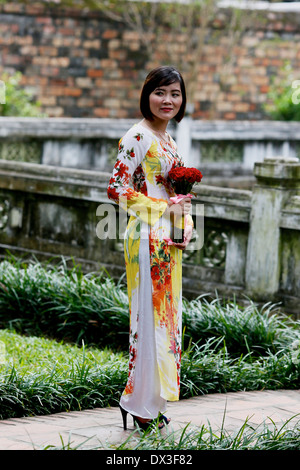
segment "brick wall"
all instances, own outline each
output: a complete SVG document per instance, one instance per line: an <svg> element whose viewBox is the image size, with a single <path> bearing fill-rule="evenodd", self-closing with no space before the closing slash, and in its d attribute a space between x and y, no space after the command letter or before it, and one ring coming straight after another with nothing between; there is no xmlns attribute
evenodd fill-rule
<svg viewBox="0 0 300 470"><path fill-rule="evenodd" d="M147 71L156 65L167 62L167 52L173 44L174 58L186 54L184 33L174 39L168 27L163 32L163 41L158 42L150 58L137 32L128 28L124 23L108 19L103 13L53 9L32 4L26 5L8 3L0 6L0 73L5 70L11 72L19 69L24 75L23 83L34 90L45 112L51 117L68 116L76 117L131 118L139 117L139 96L141 87ZM296 79L300 79L300 36L299 30L300 14L276 13L260 13L257 23L245 32L233 47L231 57L232 61L224 80L225 58L228 54L228 37L223 27L228 18L222 11L212 24L199 59L194 99L194 117L202 119L247 119L258 120L266 117L262 108L273 75L280 74L280 70L288 60L292 65Z"/></svg>

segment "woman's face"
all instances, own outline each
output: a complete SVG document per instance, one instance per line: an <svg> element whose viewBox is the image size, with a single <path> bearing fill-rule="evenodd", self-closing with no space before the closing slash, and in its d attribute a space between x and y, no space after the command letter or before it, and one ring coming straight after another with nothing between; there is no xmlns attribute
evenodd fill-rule
<svg viewBox="0 0 300 470"><path fill-rule="evenodd" d="M168 121L176 116L180 109L183 100L181 91L180 82L174 82L173 84L161 86L155 89L149 96L149 104L153 117L157 120L166 120Z"/></svg>

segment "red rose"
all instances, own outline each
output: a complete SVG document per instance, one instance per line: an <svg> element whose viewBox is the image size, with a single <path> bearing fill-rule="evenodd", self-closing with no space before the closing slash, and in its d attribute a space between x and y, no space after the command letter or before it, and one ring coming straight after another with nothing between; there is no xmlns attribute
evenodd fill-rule
<svg viewBox="0 0 300 470"><path fill-rule="evenodd" d="M184 178L185 172L185 168L183 167L178 167L173 169L169 172L169 176L171 180L178 181Z"/></svg>

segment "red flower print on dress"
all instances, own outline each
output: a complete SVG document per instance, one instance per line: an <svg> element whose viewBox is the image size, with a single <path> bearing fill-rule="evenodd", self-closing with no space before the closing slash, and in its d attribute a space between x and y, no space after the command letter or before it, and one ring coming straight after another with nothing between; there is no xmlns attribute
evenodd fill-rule
<svg viewBox="0 0 300 470"><path fill-rule="evenodd" d="M161 175L156 175L155 177L157 185L158 184L159 184L163 185L166 191L169 196L174 196L174 190L169 180L163 176Z"/></svg>
<svg viewBox="0 0 300 470"><path fill-rule="evenodd" d="M110 185L108 187L107 192L109 199L114 199L112 200L118 201L119 199L119 195L117 189L112 186L113 182L114 181L110 181Z"/></svg>
<svg viewBox="0 0 300 470"><path fill-rule="evenodd" d="M140 164L136 169L134 172L132 179L133 185L135 190L138 191L142 192L145 195L147 195L147 186L146 184L144 171L142 165Z"/></svg>
<svg viewBox="0 0 300 470"><path fill-rule="evenodd" d="M118 160L115 165L115 169L117 170L115 174L115 176L119 177L122 179L126 178L125 179L126 183L129 180L130 176L128 172L129 169L128 166L123 163L119 160Z"/></svg>
<svg viewBox="0 0 300 470"><path fill-rule="evenodd" d="M160 277L160 271L158 266L152 266L151 269L151 278L154 280L158 280Z"/></svg>
<svg viewBox="0 0 300 470"><path fill-rule="evenodd" d="M138 141L139 141L143 139L143 134L138 133L133 137Z"/></svg>
<svg viewBox="0 0 300 470"><path fill-rule="evenodd" d="M125 157L131 159L129 158L134 158L135 156L134 148L132 147L131 149L127 149L126 152L127 153L123 156Z"/></svg>

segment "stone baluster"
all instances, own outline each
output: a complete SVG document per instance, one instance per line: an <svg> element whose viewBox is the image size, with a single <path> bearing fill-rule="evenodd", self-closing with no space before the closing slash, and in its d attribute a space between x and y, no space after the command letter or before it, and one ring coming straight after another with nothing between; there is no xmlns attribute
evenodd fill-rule
<svg viewBox="0 0 300 470"><path fill-rule="evenodd" d="M249 236L247 250L246 275L246 289L247 293L251 298L264 299L270 300L275 297L279 289L281 266L281 230L280 226L281 212L284 206L292 196L300 195L300 161L296 158L289 158L277 157L275 158L267 158L262 162L256 163L254 169L254 174L256 178L256 184L253 189Z"/></svg>

